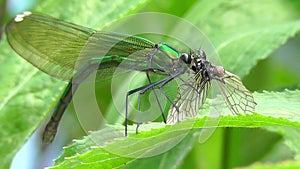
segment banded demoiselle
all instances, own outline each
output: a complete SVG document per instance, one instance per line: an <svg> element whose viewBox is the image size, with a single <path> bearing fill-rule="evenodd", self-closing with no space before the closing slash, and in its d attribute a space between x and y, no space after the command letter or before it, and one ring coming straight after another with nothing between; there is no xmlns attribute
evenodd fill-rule
<svg viewBox="0 0 300 169"><path fill-rule="evenodd" d="M43 138L44 142L52 142L56 134L59 122L65 110L72 99L74 93L80 83L88 77L91 72L97 71L97 78L104 79L111 77L118 66L125 70L134 70L146 73L149 84L128 91L126 96L125 125L125 135L127 135L128 117L128 97L134 93L139 93L139 97L150 90L157 89L171 104L167 118L166 119L156 94L156 99L161 111L164 122L170 124L174 124L189 117L195 117L201 107L206 99L211 80L215 80L228 107L233 114L254 112L256 104L252 95L246 88L239 77L227 71L221 66L215 66L206 58L206 54L201 48L194 51L184 52L179 52L174 48L163 42L155 43L142 37L112 32L98 31L54 18L46 15L27 12L18 15L7 25L6 30L7 38L10 45L19 55L42 71L56 78L69 81L69 82L60 100L55 107L54 112L44 131ZM179 92L174 100L161 89L167 84L175 79L182 82L177 89L184 92ZM155 81L151 80L151 74L158 74L166 76L160 80ZM188 79L182 78L182 75L188 75ZM138 107L140 107L140 100L138 100ZM137 129L140 123L137 122Z"/></svg>

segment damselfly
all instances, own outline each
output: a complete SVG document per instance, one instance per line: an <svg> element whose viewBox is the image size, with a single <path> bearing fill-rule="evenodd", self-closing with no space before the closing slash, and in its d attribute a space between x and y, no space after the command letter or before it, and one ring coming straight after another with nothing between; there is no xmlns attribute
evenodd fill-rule
<svg viewBox="0 0 300 169"><path fill-rule="evenodd" d="M253 113L256 104L251 93L245 87L239 77L227 71L221 66L214 66L206 57L206 53L200 49L194 51L184 52L180 52L165 43L154 43L142 37L112 32L98 31L64 21L46 15L27 12L17 16L7 25L6 30L7 38L10 45L19 55L42 71L50 75L60 79L69 81L68 85L56 106L51 119L47 125L44 132L43 139L46 142L52 142L55 136L59 122L65 110L72 99L73 95L80 83L88 77L90 73L96 71L99 79L105 79L112 76L117 66L125 70L134 70L146 73L149 84L128 91L126 96L125 125L125 135L127 135L128 117L128 97L137 92L139 97L148 91L153 90L165 123L173 124L183 120L189 117L195 117L201 107L206 99L211 80L215 80L226 103L233 114L242 113ZM181 82L177 89L184 92L178 92L177 96L174 100L164 92L163 87L175 79ZM158 89L165 98L172 104L166 119L154 89ZM161 80L155 81L151 80L151 74L159 74L165 76ZM138 108L140 112L140 99L138 99ZM185 74L189 78L183 78ZM140 123L137 122L137 129Z"/></svg>

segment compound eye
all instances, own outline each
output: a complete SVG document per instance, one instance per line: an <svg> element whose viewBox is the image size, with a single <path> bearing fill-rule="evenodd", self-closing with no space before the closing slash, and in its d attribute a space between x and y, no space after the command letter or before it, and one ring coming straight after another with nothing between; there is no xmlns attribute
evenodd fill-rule
<svg viewBox="0 0 300 169"><path fill-rule="evenodd" d="M206 54L203 50L199 49L198 52L200 58L202 59L206 59Z"/></svg>
<svg viewBox="0 0 300 169"><path fill-rule="evenodd" d="M181 54L180 59L184 61L185 63L190 64L191 62L191 56L186 53L182 53L182 56Z"/></svg>

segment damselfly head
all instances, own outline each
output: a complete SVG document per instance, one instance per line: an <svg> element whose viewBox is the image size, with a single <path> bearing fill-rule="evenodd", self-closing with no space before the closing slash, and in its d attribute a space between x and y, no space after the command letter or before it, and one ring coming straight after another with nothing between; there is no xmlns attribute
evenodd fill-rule
<svg viewBox="0 0 300 169"><path fill-rule="evenodd" d="M192 59L191 55L186 53L182 53L180 57L180 59L186 63L186 64L190 64L192 60Z"/></svg>

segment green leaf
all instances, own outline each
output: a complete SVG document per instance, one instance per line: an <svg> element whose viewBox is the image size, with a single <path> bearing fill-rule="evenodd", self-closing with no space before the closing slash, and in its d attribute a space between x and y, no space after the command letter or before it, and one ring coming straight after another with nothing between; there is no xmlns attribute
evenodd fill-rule
<svg viewBox="0 0 300 169"><path fill-rule="evenodd" d="M40 124L41 122L54 105L54 100L56 100L62 90L63 82L59 82L40 72L31 65L12 52L9 48L7 43L3 41L2 46L4 50L0 50L0 55L1 59L0 64L0 69L3 73L0 78L2 91L0 95L0 124L1 128L0 133L0 154L4 157L1 161L3 167L8 168L12 159L15 154Z"/></svg>
<svg viewBox="0 0 300 169"><path fill-rule="evenodd" d="M190 139L190 135L188 133L197 129L209 128L213 131L216 127L268 127L270 126L300 128L300 106L300 91L286 91L282 92L273 92L255 93L255 99L258 104L256 111L256 113L249 115L239 115L235 116L231 115L223 115L219 117L199 117L195 119L189 119L172 126L168 125L158 128L156 128L163 125L160 123L154 123L142 125L138 135L132 134L127 138L122 137L122 127L119 125L112 126L96 132L92 132L86 139L74 141L74 144L65 148L65 152L56 162L57 166L53 168L84 167L89 167L96 166L101 168L108 166L117 168L123 166L123 164L131 165L131 163L138 165L139 163L139 157L151 158L161 151L163 152L170 153L169 151L174 151L171 146L175 146L180 140ZM215 121L218 121L217 125L208 125ZM179 154L174 154L169 158L174 158ZM131 130L134 131L134 126L131 126ZM205 137L205 132L200 136ZM170 166L167 168L172 168L175 166ZM277 98L275 99L267 99L269 98ZM281 110L277 108L281 106ZM96 144L100 141L100 145ZM112 129L117 127L117 130ZM277 105L271 107L270 105ZM208 111L204 109L203 111Z"/></svg>
<svg viewBox="0 0 300 169"><path fill-rule="evenodd" d="M269 163L265 164L261 163L257 163L248 167L242 167L238 169L295 169L300 167L300 162L298 161L294 161L290 160L288 161L284 161L277 163L273 164Z"/></svg>
<svg viewBox="0 0 300 169"><path fill-rule="evenodd" d="M185 156L187 152L189 152L190 148L193 144L195 140L195 132L191 132L187 135L185 139L180 142L169 151L156 156L152 156L147 158L137 158L139 159L125 157L121 157L113 153L109 153L110 149L103 149L92 145L96 145L92 137L99 137L99 134L104 137L110 135L113 130L107 128L101 131L91 133L90 137L87 137L83 140L77 140L74 144L70 146L65 148L65 152L72 156L73 152L75 156L67 157L69 160L65 161L62 156L55 162L60 163L58 166L54 166L53 168L67 168L71 165L75 168L88 168L92 167L97 168L149 168L149 166L156 168L173 168L179 165L181 161ZM131 144L129 139L128 141L124 142L124 145L128 143ZM77 156L79 152L81 155Z"/></svg>
<svg viewBox="0 0 300 169"><path fill-rule="evenodd" d="M255 93L254 98L255 96L255 101L257 102L256 111L259 112L263 113L263 115L267 116L271 116L275 118L284 118L292 122L300 122L300 113L299 115L300 109L300 96L299 98L300 91L298 90L293 91L289 90L285 90L284 92L270 92L264 91L263 94Z"/></svg>
<svg viewBox="0 0 300 169"><path fill-rule="evenodd" d="M272 127L266 127L266 129L270 131L279 133L280 134L284 137L284 143L289 147L290 151L294 153L294 155L293 155L295 159L299 160L300 156L300 146L299 144L300 130L299 128L283 127L274 126Z"/></svg>
<svg viewBox="0 0 300 169"><path fill-rule="evenodd" d="M41 123L45 118L45 117L55 105L61 94L65 83L54 79L39 71L12 51L7 43L3 41L1 44L0 57L0 69L2 73L0 77L1 86L0 101L0 124L1 128L0 133L0 154L3 158L1 160L1 166L4 168L8 168L14 155ZM82 1L53 1L44 1L37 4L33 11L45 13L77 23L90 26L91 27L101 28L110 22L132 12L141 6L146 1L131 1L126 2L122 1L108 2L88 1L90 2ZM78 13L88 9L88 11L78 15Z"/></svg>

